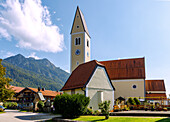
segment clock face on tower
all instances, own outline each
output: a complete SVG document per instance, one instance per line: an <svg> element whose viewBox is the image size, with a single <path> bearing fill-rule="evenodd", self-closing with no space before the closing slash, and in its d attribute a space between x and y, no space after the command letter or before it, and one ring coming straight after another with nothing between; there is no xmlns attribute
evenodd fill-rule
<svg viewBox="0 0 170 122"><path fill-rule="evenodd" d="M75 52L76 55L80 55L80 50L78 48Z"/></svg>

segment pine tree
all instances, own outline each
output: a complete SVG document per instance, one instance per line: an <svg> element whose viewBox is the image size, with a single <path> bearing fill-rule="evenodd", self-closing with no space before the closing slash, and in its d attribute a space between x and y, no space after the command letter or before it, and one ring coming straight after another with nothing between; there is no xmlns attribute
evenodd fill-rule
<svg viewBox="0 0 170 122"><path fill-rule="evenodd" d="M8 78L5 77L6 73L4 72L6 71L5 67L3 67L1 63L2 61L2 59L0 59L0 102L3 102L10 98L14 95L14 92L10 86L10 81L11 83L12 79Z"/></svg>

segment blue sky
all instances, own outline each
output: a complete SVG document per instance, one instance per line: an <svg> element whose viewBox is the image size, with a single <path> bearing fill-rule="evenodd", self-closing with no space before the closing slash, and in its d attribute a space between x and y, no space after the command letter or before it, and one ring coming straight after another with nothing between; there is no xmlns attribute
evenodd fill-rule
<svg viewBox="0 0 170 122"><path fill-rule="evenodd" d="M47 58L58 67L68 71L70 70L70 32L72 25L77 5L80 7L84 15L91 38L91 60L95 59L98 60L111 60L121 58L128 58L145 57L146 73L146 79L165 79L167 94L170 94L170 55L169 57L170 49L170 0L83 0L35 0L30 0L21 4L15 0L8 0L7 1L1 0L0 5L0 58L4 59L6 57L20 53L26 57ZM12 7L12 9L8 8Z"/></svg>

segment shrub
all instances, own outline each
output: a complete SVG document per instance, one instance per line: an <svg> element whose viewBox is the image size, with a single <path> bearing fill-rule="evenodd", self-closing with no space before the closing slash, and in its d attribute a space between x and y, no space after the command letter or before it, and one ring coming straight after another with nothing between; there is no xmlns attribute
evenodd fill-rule
<svg viewBox="0 0 170 122"><path fill-rule="evenodd" d="M134 100L136 104L136 105L140 105L141 103L135 96Z"/></svg>
<svg viewBox="0 0 170 122"><path fill-rule="evenodd" d="M63 94L61 95L57 95L55 98L54 102L55 112L59 114L63 114L61 115L65 118L74 118L78 117L86 112L86 110L90 100L89 97L85 97L84 95L78 94L69 95L67 94Z"/></svg>
<svg viewBox="0 0 170 122"><path fill-rule="evenodd" d="M166 108L161 109L164 111L165 111L169 110Z"/></svg>
<svg viewBox="0 0 170 122"><path fill-rule="evenodd" d="M109 113L110 105L110 101L104 101L104 102L99 104L99 109L101 109L102 114L106 115L105 116L105 119L108 119L109 117Z"/></svg>
<svg viewBox="0 0 170 122"><path fill-rule="evenodd" d="M39 101L37 105L37 106L39 109L39 111L43 111L44 103L43 101Z"/></svg>
<svg viewBox="0 0 170 122"><path fill-rule="evenodd" d="M0 112L3 112L4 111L1 107L0 110Z"/></svg>
<svg viewBox="0 0 170 122"><path fill-rule="evenodd" d="M13 108L13 109L17 108L18 104L15 102L5 102L4 104L3 102L3 106L7 108Z"/></svg>
<svg viewBox="0 0 170 122"><path fill-rule="evenodd" d="M94 110L94 115L100 115L102 113L97 110L95 112ZM112 111L113 111L113 110L112 109Z"/></svg>
<svg viewBox="0 0 170 122"><path fill-rule="evenodd" d="M135 100L130 97L128 100L128 103L131 105L136 105L135 101L133 101Z"/></svg>
<svg viewBox="0 0 170 122"><path fill-rule="evenodd" d="M4 102L3 105L3 106L7 108L8 106L8 102Z"/></svg>
<svg viewBox="0 0 170 122"><path fill-rule="evenodd" d="M85 115L92 115L93 114L93 110L89 108L88 107L85 113Z"/></svg>

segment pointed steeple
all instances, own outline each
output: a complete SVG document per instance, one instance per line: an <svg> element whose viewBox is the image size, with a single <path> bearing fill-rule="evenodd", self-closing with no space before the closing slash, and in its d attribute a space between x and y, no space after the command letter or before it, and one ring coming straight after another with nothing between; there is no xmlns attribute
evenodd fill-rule
<svg viewBox="0 0 170 122"><path fill-rule="evenodd" d="M72 27L71 32L70 34L74 33L78 31L79 31L83 32L82 31L87 33L88 36L90 37L87 27L84 16L79 7L78 5L77 8L77 9L75 14L73 23ZM77 26L81 26L83 27L82 28L84 30L81 30L81 28L81 27L80 28L79 30L76 30ZM80 21L81 25L75 25L76 21Z"/></svg>

